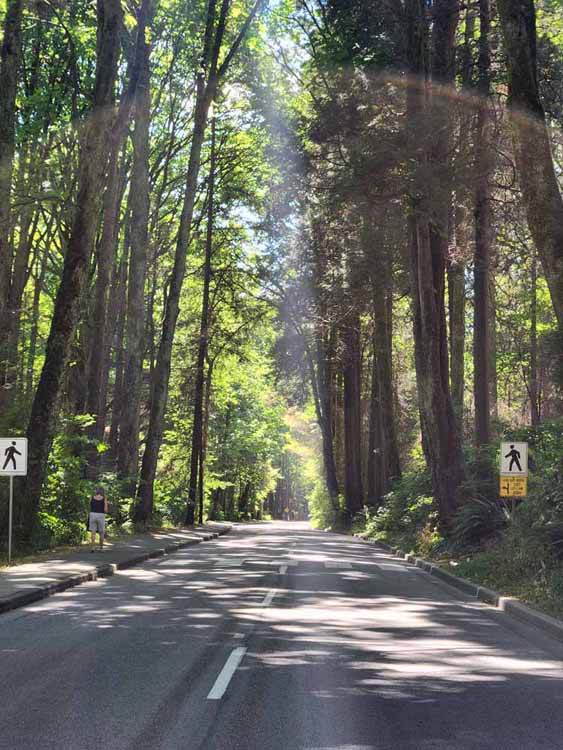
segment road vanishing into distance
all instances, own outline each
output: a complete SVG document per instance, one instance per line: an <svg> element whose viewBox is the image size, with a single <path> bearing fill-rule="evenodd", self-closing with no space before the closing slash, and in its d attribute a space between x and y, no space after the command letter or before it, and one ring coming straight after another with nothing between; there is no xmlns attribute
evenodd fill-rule
<svg viewBox="0 0 563 750"><path fill-rule="evenodd" d="M236 525L229 535L75 588L23 609L0 616L0 747L4 750L422 750L519 750L563 747L563 646L508 618L505 614L470 600L420 570L352 538L310 530L306 523Z"/></svg>

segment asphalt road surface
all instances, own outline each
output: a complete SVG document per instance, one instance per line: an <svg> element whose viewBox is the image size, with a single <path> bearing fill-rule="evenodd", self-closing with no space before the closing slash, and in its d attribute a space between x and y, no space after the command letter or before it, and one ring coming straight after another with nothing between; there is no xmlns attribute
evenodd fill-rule
<svg viewBox="0 0 563 750"><path fill-rule="evenodd" d="M310 530L306 524L280 522L237 527L227 536L68 591L0 618L0 749L5 750L386 750L520 750L545 748L563 750L563 647L484 605L467 600L424 573L356 540Z"/></svg>

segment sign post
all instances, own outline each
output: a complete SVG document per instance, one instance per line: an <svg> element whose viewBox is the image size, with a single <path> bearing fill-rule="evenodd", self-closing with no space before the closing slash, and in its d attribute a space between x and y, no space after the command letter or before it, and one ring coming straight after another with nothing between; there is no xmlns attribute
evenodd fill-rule
<svg viewBox="0 0 563 750"><path fill-rule="evenodd" d="M528 461L528 444L521 442L501 442L500 463L500 497L512 498L512 508L514 512L515 498L527 497Z"/></svg>
<svg viewBox="0 0 563 750"><path fill-rule="evenodd" d="M13 476L25 476L27 472L27 438L0 438L0 476L8 476L10 481L9 504L8 535L8 564L11 564L12 540L13 514Z"/></svg>
<svg viewBox="0 0 563 750"><path fill-rule="evenodd" d="M9 480L10 481L9 504L9 517L8 540L8 564L11 565L11 555L12 539L13 517L13 477L11 474Z"/></svg>

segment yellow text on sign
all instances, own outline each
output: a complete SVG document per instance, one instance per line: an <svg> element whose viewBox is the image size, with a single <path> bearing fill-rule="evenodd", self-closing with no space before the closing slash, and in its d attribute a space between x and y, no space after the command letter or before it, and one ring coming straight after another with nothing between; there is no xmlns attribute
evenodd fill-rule
<svg viewBox="0 0 563 750"><path fill-rule="evenodd" d="M500 476L500 497L527 497L527 477L517 476Z"/></svg>

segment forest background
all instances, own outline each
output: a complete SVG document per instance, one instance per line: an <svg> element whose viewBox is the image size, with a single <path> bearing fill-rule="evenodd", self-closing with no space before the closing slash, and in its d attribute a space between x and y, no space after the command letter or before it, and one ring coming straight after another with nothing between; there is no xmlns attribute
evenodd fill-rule
<svg viewBox="0 0 563 750"><path fill-rule="evenodd" d="M559 0L372 0L189 0L0 0L2 39L0 70L0 433L29 439L29 476L16 479L16 542L20 552L79 542L84 537L88 498L95 484L108 487L115 527L125 529L217 519L306 518L321 528L353 528L444 561L463 574L563 613L562 361L563 293L563 9ZM498 448L501 438L529 441L532 470L528 498L514 509L498 499ZM0 543L7 545L7 481L0 486Z"/></svg>

